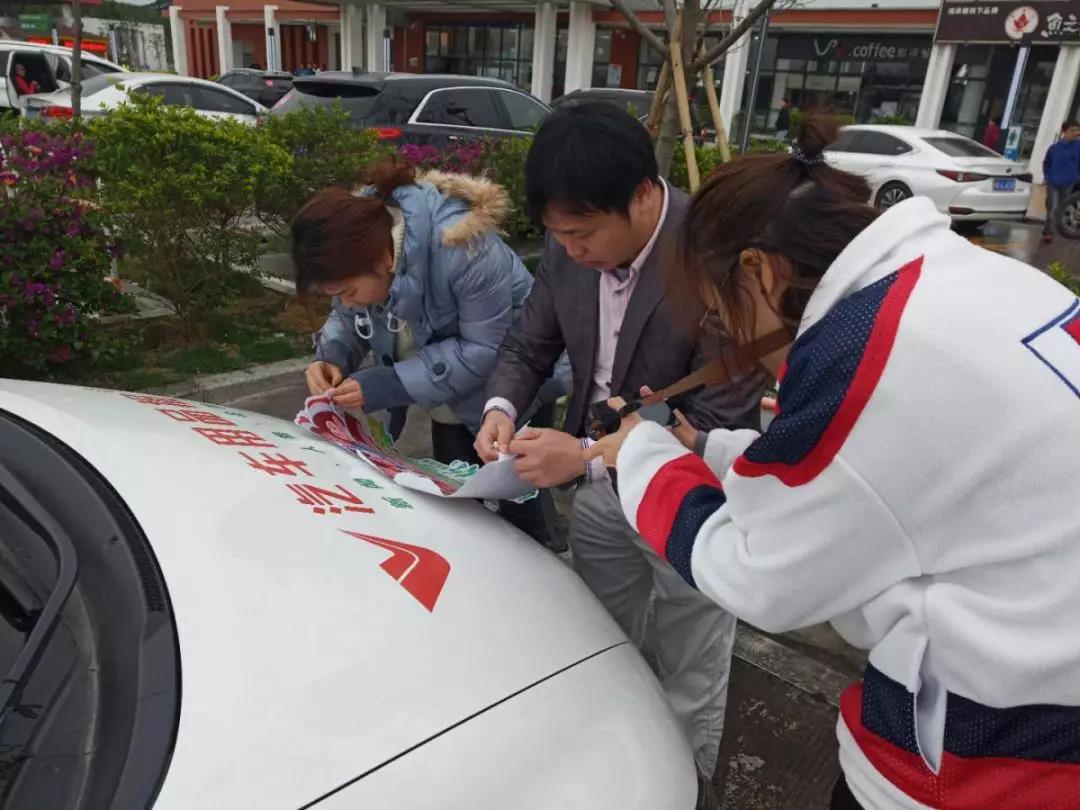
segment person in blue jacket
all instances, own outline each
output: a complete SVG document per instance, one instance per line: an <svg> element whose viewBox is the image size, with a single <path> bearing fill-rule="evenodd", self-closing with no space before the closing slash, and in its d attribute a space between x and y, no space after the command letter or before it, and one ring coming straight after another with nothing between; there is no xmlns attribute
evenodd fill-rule
<svg viewBox="0 0 1080 810"><path fill-rule="evenodd" d="M291 222L292 252L298 292L319 292L332 297L332 312L316 338L316 359L307 367L306 380L312 395L330 393L335 404L368 412L390 411L390 432L396 438L403 426L407 407L416 404L431 414L433 457L442 463L477 460L472 446L482 417L486 383L504 335L516 318L532 286L532 276L499 234L499 226L512 207L504 189L484 178L436 172L418 174L414 165L397 156L388 156L362 171L362 189L327 188L313 195ZM504 516L547 546L559 548L551 523L550 495L544 492L542 499L500 507ZM568 390L568 364L545 387L521 423L550 424L556 399ZM375 363L363 363L370 352Z"/></svg>
<svg viewBox="0 0 1080 810"><path fill-rule="evenodd" d="M1046 204L1047 214L1044 229L1044 242L1051 242L1057 229L1063 200L1080 180L1080 125L1074 119L1063 124L1061 138L1049 147L1043 161L1043 169L1046 185Z"/></svg>

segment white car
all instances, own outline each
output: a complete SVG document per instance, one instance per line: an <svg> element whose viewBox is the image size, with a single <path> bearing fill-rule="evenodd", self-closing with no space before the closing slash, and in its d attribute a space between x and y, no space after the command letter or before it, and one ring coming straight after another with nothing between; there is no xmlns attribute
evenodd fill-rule
<svg viewBox="0 0 1080 810"><path fill-rule="evenodd" d="M693 810L698 786L690 748L650 668L582 583L562 562L476 503L443 500L400 488L346 451L282 420L164 397L6 380L0 386L0 644L6 671L0 690L6 808L285 810L314 807L320 810Z"/></svg>
<svg viewBox="0 0 1080 810"><path fill-rule="evenodd" d="M267 108L238 92L222 85L198 78L156 73L124 73L97 76L83 82L82 113L88 117L104 114L127 100L129 94L135 93L162 98L164 105L190 107L201 115L214 119L232 119L248 125L255 125L260 117L268 112ZM72 114L70 89L53 93L27 96L25 113L28 117L69 118Z"/></svg>
<svg viewBox="0 0 1080 810"><path fill-rule="evenodd" d="M866 176L872 188L871 202L882 210L915 195L929 197L941 212L948 214L956 221L983 222L991 219L1018 220L1025 217L1030 198L1032 177L1025 164L1012 161L968 138L943 130L924 129L905 126L857 125L843 128L837 140L825 152L829 164L846 171Z"/></svg>
<svg viewBox="0 0 1080 810"><path fill-rule="evenodd" d="M73 53L70 49L56 46L0 39L0 113L9 110L23 111L28 95L20 95L15 88L16 65L23 65L26 80L36 84L39 92L48 93L67 89L70 85ZM125 72L123 67L83 51L80 59L83 80L105 74Z"/></svg>

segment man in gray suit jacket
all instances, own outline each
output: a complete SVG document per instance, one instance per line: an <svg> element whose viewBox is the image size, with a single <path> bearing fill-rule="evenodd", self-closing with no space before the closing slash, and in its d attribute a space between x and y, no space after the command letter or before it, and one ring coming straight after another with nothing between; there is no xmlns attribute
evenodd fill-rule
<svg viewBox="0 0 1080 810"><path fill-rule="evenodd" d="M500 452L514 453L519 474L543 488L578 480L570 531L575 568L636 644L645 645L649 596L655 590L655 651L672 708L683 723L701 773L713 774L723 724L735 618L688 585L658 558L625 520L609 472L582 460L584 422L589 405L618 395L630 399L647 386L659 390L708 362L668 308L663 269L663 240L683 219L689 198L659 178L651 141L643 125L614 105L594 102L563 106L547 118L536 133L526 165L526 194L531 217L547 229L543 257L521 317L505 336L487 389L489 398L475 448L484 460L494 460ZM764 377L754 373L730 386L705 390L678 403L696 429L756 427ZM530 403L565 348L573 370L573 388L563 431L535 430L513 437L515 417Z"/></svg>

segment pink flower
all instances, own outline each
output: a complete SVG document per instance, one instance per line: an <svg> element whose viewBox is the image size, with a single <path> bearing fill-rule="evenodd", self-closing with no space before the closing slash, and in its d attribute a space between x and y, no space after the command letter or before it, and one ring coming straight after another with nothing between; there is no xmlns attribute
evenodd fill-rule
<svg viewBox="0 0 1080 810"><path fill-rule="evenodd" d="M59 270L63 267L65 254L64 250L57 249L54 253L49 263L50 269Z"/></svg>
<svg viewBox="0 0 1080 810"><path fill-rule="evenodd" d="M71 347L67 345L63 345L49 355L49 361L55 363L66 363L71 359L72 355Z"/></svg>

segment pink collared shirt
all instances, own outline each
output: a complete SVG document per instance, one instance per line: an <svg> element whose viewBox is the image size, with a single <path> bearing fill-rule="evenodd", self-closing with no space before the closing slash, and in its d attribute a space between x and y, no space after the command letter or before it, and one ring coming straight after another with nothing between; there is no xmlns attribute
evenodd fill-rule
<svg viewBox="0 0 1080 810"><path fill-rule="evenodd" d="M649 240L627 270L614 269L603 271L599 281L598 338L594 363L593 387L589 399L590 403L605 401L611 396L610 388L615 356L622 324L626 314L629 302L640 276L641 269L654 250L668 212L669 200L669 191L666 181L661 179L664 197L661 212L656 227Z"/></svg>

